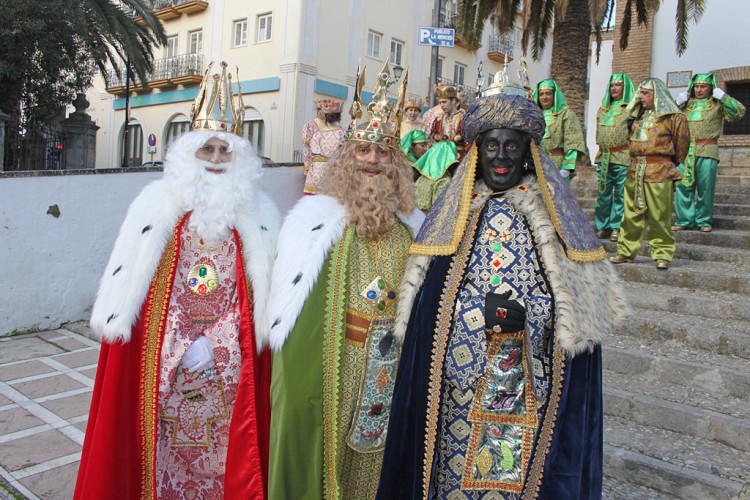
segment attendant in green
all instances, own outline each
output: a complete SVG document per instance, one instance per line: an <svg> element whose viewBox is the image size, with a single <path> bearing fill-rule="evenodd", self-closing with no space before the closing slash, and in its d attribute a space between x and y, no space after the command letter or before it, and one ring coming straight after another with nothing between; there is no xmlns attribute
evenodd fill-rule
<svg viewBox="0 0 750 500"><path fill-rule="evenodd" d="M671 230L671 218L674 184L682 178L677 166L686 158L690 144L690 135L686 119L662 81L655 78L647 78L639 87L638 92L626 109L633 119L629 129L629 148L631 160L625 183L624 212L617 248L617 255L610 257L610 261L616 264L632 262L639 250L648 223L649 229L649 243L652 258L656 263L657 269L667 270L675 251L675 239Z"/></svg>
<svg viewBox="0 0 750 500"><path fill-rule="evenodd" d="M587 157L586 148L579 120L575 114L567 106L565 97L553 79L547 79L538 83L533 93L533 100L542 108L546 125L546 130L541 145L548 154L554 164L558 167L568 183L575 175L576 164Z"/></svg>
<svg viewBox="0 0 750 500"><path fill-rule="evenodd" d="M596 138L599 149L596 159L598 179L597 188L597 198L595 212L595 228L599 238L609 237L613 242L618 240L620 225L624 210L623 201L625 180L630 160L628 142L628 114L625 109L633 96L635 87L626 72L611 74L608 88L597 114Z"/></svg>
<svg viewBox="0 0 750 500"><path fill-rule="evenodd" d="M677 184L674 203L676 219L672 230L676 231L698 227L701 232L710 232L712 228L713 207L717 170L719 159L718 140L721 135L723 122L740 120L744 115L746 107L717 87L714 75L710 73L693 75L687 91L680 94L677 100L686 114L691 136L690 150L684 163L679 166L684 179Z"/></svg>
<svg viewBox="0 0 750 500"><path fill-rule="evenodd" d="M440 141L429 147L427 136L423 131L415 130L407 134L401 141L401 146L414 168L416 199L417 207L424 212L428 212L435 201L445 188L451 179L449 168L456 163L458 157L456 144L451 141ZM424 148L425 143L430 149Z"/></svg>
<svg viewBox="0 0 750 500"><path fill-rule="evenodd" d="M398 145L398 128L391 120L393 111L387 101L388 73L379 74L375 100L379 105L368 111L368 123L348 129L346 140L329 161L330 171L314 197L303 197L284 220L271 279L268 313L273 361L271 388L271 419L268 498L281 500L356 499L373 498L377 489L400 350L393 334L398 295L409 247L425 216L415 208L410 165Z"/></svg>

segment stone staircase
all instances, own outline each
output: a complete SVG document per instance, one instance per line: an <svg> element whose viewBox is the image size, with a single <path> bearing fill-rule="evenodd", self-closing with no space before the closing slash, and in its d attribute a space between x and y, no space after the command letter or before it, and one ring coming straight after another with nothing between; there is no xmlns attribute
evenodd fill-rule
<svg viewBox="0 0 750 500"><path fill-rule="evenodd" d="M667 271L656 270L645 240L636 262L617 266L633 311L616 336L608 339L604 348L604 499L717 499L750 498L750 183L743 178L720 176L718 181L713 232L684 231L676 233L677 243L675 258ZM582 207L593 222L596 182L594 169L584 167L572 184ZM604 245L610 255L616 253L616 244L607 240Z"/></svg>

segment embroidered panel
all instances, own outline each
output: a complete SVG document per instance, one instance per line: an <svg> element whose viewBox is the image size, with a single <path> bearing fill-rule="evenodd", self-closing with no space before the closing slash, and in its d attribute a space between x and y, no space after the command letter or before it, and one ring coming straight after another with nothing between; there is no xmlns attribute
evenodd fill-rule
<svg viewBox="0 0 750 500"><path fill-rule="evenodd" d="M553 323L553 302L540 257L536 251L533 236L523 216L505 199L489 199L476 231L473 247L455 303L455 320L446 349L444 372L449 382L443 388L435 492L440 497L448 497L461 491L468 498L479 498L499 491L507 493L509 498L522 490L540 415L546 409L551 371L550 346ZM486 338L484 320L484 303L487 292L502 293L507 291L527 309L526 331L515 335L492 335L489 347Z"/></svg>

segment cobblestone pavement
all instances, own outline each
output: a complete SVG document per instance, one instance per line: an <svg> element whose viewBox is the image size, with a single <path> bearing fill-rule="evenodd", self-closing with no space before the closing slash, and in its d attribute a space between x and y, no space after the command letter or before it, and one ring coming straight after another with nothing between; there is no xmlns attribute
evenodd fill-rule
<svg viewBox="0 0 750 500"><path fill-rule="evenodd" d="M90 402L99 350L99 343L64 327L57 330L26 334L7 338L0 338L0 499L12 498L71 499L73 492Z"/></svg>

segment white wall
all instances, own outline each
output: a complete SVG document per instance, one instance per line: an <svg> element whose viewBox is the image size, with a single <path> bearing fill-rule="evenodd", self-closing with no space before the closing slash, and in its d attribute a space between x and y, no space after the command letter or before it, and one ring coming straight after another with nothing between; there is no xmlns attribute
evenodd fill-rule
<svg viewBox="0 0 750 500"><path fill-rule="evenodd" d="M750 47L750 37L748 33L747 21L750 17L750 0L712 0L707 3L704 14L697 24L690 25L688 35L688 48L682 56L677 56L675 48L675 22L674 17L677 0L664 0L654 19L653 53L652 62L652 76L659 78L666 82L667 72L692 70L694 74L730 67L749 65L748 47ZM687 88L682 87L669 89L675 96Z"/></svg>
<svg viewBox="0 0 750 500"><path fill-rule="evenodd" d="M0 262L4 263L0 278L0 336L20 331L57 328L64 323L88 318L100 277L129 204L146 183L161 177L161 172L149 172L9 178L0 178ZM264 168L263 186L285 214L301 195L304 178L301 167ZM49 208L55 205L60 209L59 217L47 214Z"/></svg>

